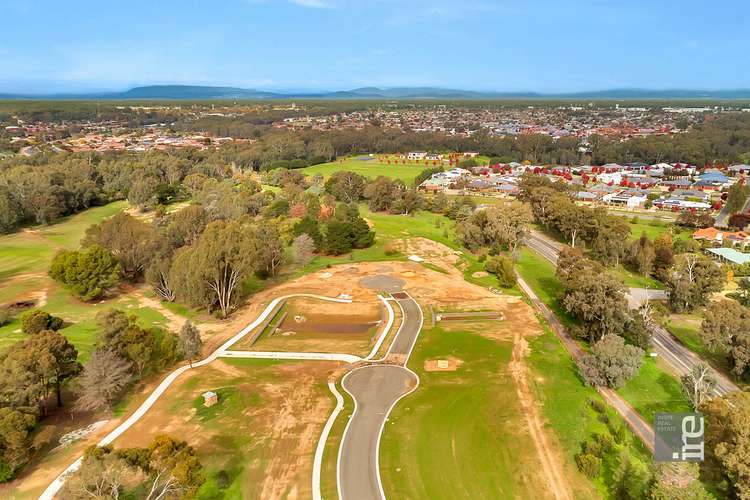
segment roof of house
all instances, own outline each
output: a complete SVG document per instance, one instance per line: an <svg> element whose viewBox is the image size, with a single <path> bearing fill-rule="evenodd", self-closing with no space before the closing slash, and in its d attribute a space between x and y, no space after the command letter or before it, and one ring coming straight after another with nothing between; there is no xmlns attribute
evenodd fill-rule
<svg viewBox="0 0 750 500"><path fill-rule="evenodd" d="M708 251L725 259L733 263L738 264L744 264L750 262L750 253L746 253L740 252L732 248L714 248L708 249Z"/></svg>
<svg viewBox="0 0 750 500"><path fill-rule="evenodd" d="M207 391L203 393L202 396L204 399L208 399L214 397L218 396L217 395L215 392L211 391Z"/></svg>

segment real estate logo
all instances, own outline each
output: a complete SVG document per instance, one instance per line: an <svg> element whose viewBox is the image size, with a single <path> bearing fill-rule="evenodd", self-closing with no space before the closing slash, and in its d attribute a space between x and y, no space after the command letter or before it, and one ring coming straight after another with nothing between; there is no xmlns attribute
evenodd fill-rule
<svg viewBox="0 0 750 500"><path fill-rule="evenodd" d="M654 462L698 462L704 460L704 432L705 428L703 415L699 413L656 413L654 420L655 445L654 450Z"/></svg>

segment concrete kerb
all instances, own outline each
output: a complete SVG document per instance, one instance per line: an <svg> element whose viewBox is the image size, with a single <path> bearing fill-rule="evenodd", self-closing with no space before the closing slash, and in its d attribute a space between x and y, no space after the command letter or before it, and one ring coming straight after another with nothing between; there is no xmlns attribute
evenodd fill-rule
<svg viewBox="0 0 750 500"><path fill-rule="evenodd" d="M184 365L176 369L166 377L140 406L136 409L134 413L96 444L99 446L104 446L110 444L124 433L135 423L142 418L158 399L181 374L188 370L206 365L214 361L230 347L241 339L263 322L271 311L275 309L279 302L292 297L309 297L341 303L351 303L352 299L345 299L309 294L290 294L272 300L269 304L253 322L244 328L203 360L189 365ZM40 496L40 500L52 500L62 487L67 476L79 468L83 457L79 457L51 482Z"/></svg>

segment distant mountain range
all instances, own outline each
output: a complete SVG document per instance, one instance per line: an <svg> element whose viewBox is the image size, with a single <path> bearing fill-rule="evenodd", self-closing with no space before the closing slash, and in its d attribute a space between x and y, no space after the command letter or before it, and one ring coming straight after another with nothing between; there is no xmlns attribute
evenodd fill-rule
<svg viewBox="0 0 750 500"><path fill-rule="evenodd" d="M275 92L232 87L185 85L154 85L137 87L120 92L40 94L0 93L0 99L76 99L137 100L160 99L202 100L287 99L291 98L300 99L620 99L627 100L650 99L750 99L750 89L722 90L703 90L681 89L664 90L642 89L616 89L586 92L563 93L507 92L477 91L428 87L398 87L388 88L366 87L349 90L325 92Z"/></svg>

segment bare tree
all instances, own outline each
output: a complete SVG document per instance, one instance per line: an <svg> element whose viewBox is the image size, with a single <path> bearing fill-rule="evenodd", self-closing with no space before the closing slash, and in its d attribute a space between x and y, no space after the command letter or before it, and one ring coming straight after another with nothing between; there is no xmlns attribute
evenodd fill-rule
<svg viewBox="0 0 750 500"><path fill-rule="evenodd" d="M90 359L84 367L83 373L79 380L80 392L78 399L75 404L76 409L82 411L95 410L109 408L132 378L130 363L111 350L101 348L94 351Z"/></svg>
<svg viewBox="0 0 750 500"><path fill-rule="evenodd" d="M79 469L68 478L62 491L60 497L73 500L96 499L110 499L115 500L120 498L125 487L131 485L137 477L142 475L135 468L131 467L122 459L113 454L107 454L103 456L92 455L85 457Z"/></svg>
<svg viewBox="0 0 750 500"><path fill-rule="evenodd" d="M681 379L683 390L691 404L696 409L700 408L702 404L710 399L713 390L716 386L716 380L711 371L709 366L704 363L700 363L693 366L689 373L685 374Z"/></svg>
<svg viewBox="0 0 750 500"><path fill-rule="evenodd" d="M292 244L292 250L295 262L303 266L309 263L313 259L315 246L313 239L308 234L304 233L295 238Z"/></svg>

